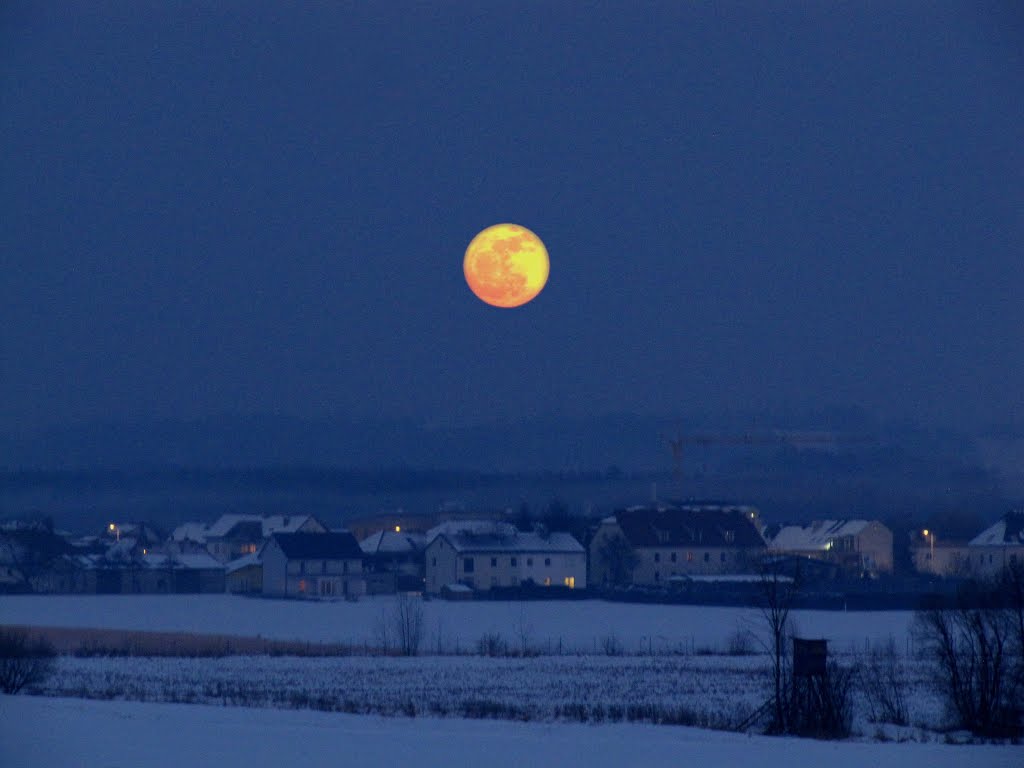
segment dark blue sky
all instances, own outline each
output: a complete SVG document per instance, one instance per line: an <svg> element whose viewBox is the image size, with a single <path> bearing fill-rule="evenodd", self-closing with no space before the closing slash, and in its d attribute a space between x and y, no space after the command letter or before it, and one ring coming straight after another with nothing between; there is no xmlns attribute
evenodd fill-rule
<svg viewBox="0 0 1024 768"><path fill-rule="evenodd" d="M412 417L442 424L561 411L575 414L857 404L878 413L964 426L1023 418L1020 376L1024 359L1024 40L1021 12L1003 4L943 3L762 4L504 3L214 3L207 9L173 3L6 3L0 15L0 430L19 433L52 424L251 413ZM477 230L502 220L522 223L544 238L552 258L551 280L539 299L519 310L495 310L474 299L460 273L463 250Z"/></svg>

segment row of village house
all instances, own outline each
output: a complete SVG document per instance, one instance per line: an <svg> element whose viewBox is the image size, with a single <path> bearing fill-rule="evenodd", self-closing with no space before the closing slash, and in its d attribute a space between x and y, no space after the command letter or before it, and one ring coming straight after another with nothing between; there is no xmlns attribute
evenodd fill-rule
<svg viewBox="0 0 1024 768"><path fill-rule="evenodd" d="M356 520L347 530L331 530L314 516L224 515L211 525L184 523L163 542L148 525L111 523L103 536L73 539L15 523L0 529L0 591L151 593L237 592L281 596L333 598L406 591L453 595L529 585L570 589L631 585L665 589L694 580L714 580L756 573L767 558L790 558L812 564L817 578L879 576L893 571L893 535L880 521L828 520L767 530L753 507L711 504L630 507L600 521L585 547L567 532L523 531L496 517L441 520L409 516ZM966 544L937 543L933 533L924 531L912 547L912 559L920 572L952 576L991 575L1024 557L1024 514L1012 512Z"/></svg>

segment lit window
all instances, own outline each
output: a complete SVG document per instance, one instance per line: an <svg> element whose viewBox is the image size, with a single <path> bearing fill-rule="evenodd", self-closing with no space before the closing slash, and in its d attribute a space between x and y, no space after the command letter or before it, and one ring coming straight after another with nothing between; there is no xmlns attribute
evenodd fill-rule
<svg viewBox="0 0 1024 768"><path fill-rule="evenodd" d="M694 556L692 552L687 552L687 562L693 562Z"/></svg>
<svg viewBox="0 0 1024 768"><path fill-rule="evenodd" d="M574 589L575 585L575 581L574 576L565 577L564 582L565 586L569 587L570 589Z"/></svg>
<svg viewBox="0 0 1024 768"><path fill-rule="evenodd" d="M546 586L550 586L551 584L551 578L547 576L544 580L544 585Z"/></svg>

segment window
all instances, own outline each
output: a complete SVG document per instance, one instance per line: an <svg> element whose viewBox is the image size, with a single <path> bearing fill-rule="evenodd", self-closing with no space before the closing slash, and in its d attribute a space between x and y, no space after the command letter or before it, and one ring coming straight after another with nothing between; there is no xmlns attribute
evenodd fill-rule
<svg viewBox="0 0 1024 768"><path fill-rule="evenodd" d="M471 557L464 557L463 560L463 567L464 573L474 573L474 559Z"/></svg>
<svg viewBox="0 0 1024 768"><path fill-rule="evenodd" d="M925 559L926 561L930 561L932 558L932 556L930 552L926 553L925 554Z"/></svg>
<svg viewBox="0 0 1024 768"><path fill-rule="evenodd" d="M731 530L724 531L724 538L725 542L730 544L734 542L735 538L735 532Z"/></svg>
<svg viewBox="0 0 1024 768"><path fill-rule="evenodd" d="M727 558L727 556L725 552L721 552L723 553L720 553L720 562L725 563Z"/></svg>
<svg viewBox="0 0 1024 768"><path fill-rule="evenodd" d="M305 561L300 561L299 564L299 573L304 575L305 571Z"/></svg>
<svg viewBox="0 0 1024 768"><path fill-rule="evenodd" d="M704 556L704 562L707 563L710 561L710 553L705 551Z"/></svg>
<svg viewBox="0 0 1024 768"><path fill-rule="evenodd" d="M575 581L574 576L569 576L564 578L564 585L570 589L574 589L575 585Z"/></svg>
<svg viewBox="0 0 1024 768"><path fill-rule="evenodd" d="M322 561L321 566L321 574L326 574L327 572L327 563L326 561Z"/></svg>
<svg viewBox="0 0 1024 768"><path fill-rule="evenodd" d="M437 564L437 560L435 556L434 558L433 556L431 565L435 567L436 567Z"/></svg>
<svg viewBox="0 0 1024 768"><path fill-rule="evenodd" d="M300 593L305 593L307 587L306 582L303 578L299 581L298 588Z"/></svg>
<svg viewBox="0 0 1024 768"><path fill-rule="evenodd" d="M693 562L694 557L693 552L687 552L687 561L688 563Z"/></svg>
<svg viewBox="0 0 1024 768"><path fill-rule="evenodd" d="M550 566L551 564L551 559L549 558L545 558L544 565L546 566Z"/></svg>
<svg viewBox="0 0 1024 768"><path fill-rule="evenodd" d="M497 566L497 559L496 557L492 557L490 561L490 564L492 568L496 568Z"/></svg>
<svg viewBox="0 0 1024 768"><path fill-rule="evenodd" d="M551 579L550 577L546 577L544 581L544 585L546 586L550 586L551 584Z"/></svg>
<svg viewBox="0 0 1024 768"><path fill-rule="evenodd" d="M517 558L512 556L511 561L511 567L517 567Z"/></svg>
<svg viewBox="0 0 1024 768"><path fill-rule="evenodd" d="M670 558L671 562L675 563L677 560L677 554L676 552L672 552L670 556Z"/></svg>
<svg viewBox="0 0 1024 768"><path fill-rule="evenodd" d="M655 571L654 574L654 580L657 581L655 582L660 581L660 573L657 571Z"/></svg>
<svg viewBox="0 0 1024 768"><path fill-rule="evenodd" d="M528 557L526 563L528 567L532 567L533 565L533 559Z"/></svg>
<svg viewBox="0 0 1024 768"><path fill-rule="evenodd" d="M654 556L654 562L660 562L660 553L655 551Z"/></svg>

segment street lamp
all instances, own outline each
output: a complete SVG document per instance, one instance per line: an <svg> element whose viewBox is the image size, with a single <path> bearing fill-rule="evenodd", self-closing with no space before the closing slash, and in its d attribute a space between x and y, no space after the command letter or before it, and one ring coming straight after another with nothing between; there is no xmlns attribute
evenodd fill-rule
<svg viewBox="0 0 1024 768"><path fill-rule="evenodd" d="M930 531L929 529L924 529L922 533L929 542L930 548L929 560L932 561L932 566L934 570L934 531Z"/></svg>
<svg viewBox="0 0 1024 768"><path fill-rule="evenodd" d="M118 527L115 523L111 522L108 527L109 531L114 533L117 541L119 542L119 537L120 531Z"/></svg>

